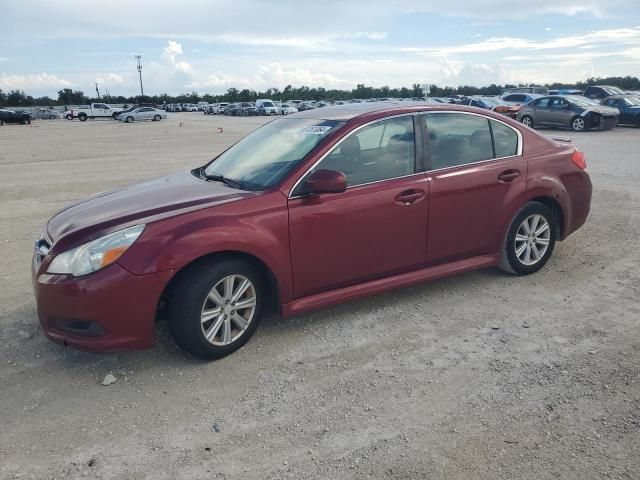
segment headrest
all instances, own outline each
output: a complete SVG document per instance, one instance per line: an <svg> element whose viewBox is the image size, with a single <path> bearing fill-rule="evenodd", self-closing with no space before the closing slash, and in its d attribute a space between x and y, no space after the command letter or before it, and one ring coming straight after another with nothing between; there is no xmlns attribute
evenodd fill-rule
<svg viewBox="0 0 640 480"><path fill-rule="evenodd" d="M341 154L351 157L355 157L361 151L360 142L356 135L349 135L340 145L340 150Z"/></svg>

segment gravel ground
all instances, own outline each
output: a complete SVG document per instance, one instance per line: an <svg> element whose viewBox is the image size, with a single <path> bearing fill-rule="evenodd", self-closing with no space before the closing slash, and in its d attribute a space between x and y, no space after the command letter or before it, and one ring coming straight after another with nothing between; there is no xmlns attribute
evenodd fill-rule
<svg viewBox="0 0 640 480"><path fill-rule="evenodd" d="M549 479L640 479L640 272L640 129L620 128L610 132L544 132L571 138L586 154L594 186L592 214L584 227L558 246L548 266L533 276L515 278L491 268L288 319L267 318L249 344L231 356L213 363L198 362L174 346L164 325L160 323L154 350L107 355L84 354L48 342L39 331L30 282L30 265L33 243L48 218L64 205L99 191L200 165L266 119L209 117L195 114L170 114L167 121L126 125L110 121L67 122L63 120L0 128L0 464L0 478L229 479ZM101 383L108 373L118 380L107 387Z"/></svg>

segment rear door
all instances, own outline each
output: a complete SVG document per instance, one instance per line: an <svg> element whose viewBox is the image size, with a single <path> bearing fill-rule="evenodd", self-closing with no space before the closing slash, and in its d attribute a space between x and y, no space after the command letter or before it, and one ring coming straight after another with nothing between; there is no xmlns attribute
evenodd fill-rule
<svg viewBox="0 0 640 480"><path fill-rule="evenodd" d="M428 201L428 183L422 167L422 142L415 142L416 131L413 114L374 122L358 129L345 138L313 168L305 175L294 189L289 200L290 243L295 297L299 297L346 286L422 267L426 261ZM347 176L348 189L342 193L304 196L304 178L319 169L339 170Z"/></svg>
<svg viewBox="0 0 640 480"><path fill-rule="evenodd" d="M458 260L478 255L499 253L501 247L502 237L503 212L510 199L526 189L526 164L521 154L521 136L518 131L504 123L476 114L456 112L429 112L422 117L427 134L428 168L427 175L430 185L427 257L429 265Z"/></svg>

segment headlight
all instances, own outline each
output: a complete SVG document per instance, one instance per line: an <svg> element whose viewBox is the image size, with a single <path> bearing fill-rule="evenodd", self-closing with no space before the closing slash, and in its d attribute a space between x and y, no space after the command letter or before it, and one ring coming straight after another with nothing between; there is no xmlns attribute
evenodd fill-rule
<svg viewBox="0 0 640 480"><path fill-rule="evenodd" d="M136 240L145 228L145 225L139 225L117 231L67 251L55 256L48 268L47 272L53 274L69 274L75 276L82 276L98 270L107 266L115 262Z"/></svg>

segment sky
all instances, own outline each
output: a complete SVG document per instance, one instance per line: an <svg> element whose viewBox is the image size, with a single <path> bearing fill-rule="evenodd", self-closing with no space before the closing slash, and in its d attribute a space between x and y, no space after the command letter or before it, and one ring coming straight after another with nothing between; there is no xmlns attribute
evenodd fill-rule
<svg viewBox="0 0 640 480"><path fill-rule="evenodd" d="M144 94L221 93L231 87L264 90L271 87L298 86L350 89L359 84L398 87L421 83L456 86L519 83L575 82L593 76L640 76L640 0L538 0L530 2L507 0L364 0L172 0L40 0L0 0L3 34L0 38L0 90L20 89L33 96L49 95L55 98L60 88L72 88L92 95L98 82L101 93L130 96L140 93L135 54L142 55Z"/></svg>

